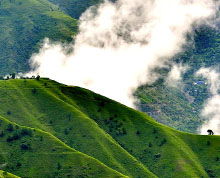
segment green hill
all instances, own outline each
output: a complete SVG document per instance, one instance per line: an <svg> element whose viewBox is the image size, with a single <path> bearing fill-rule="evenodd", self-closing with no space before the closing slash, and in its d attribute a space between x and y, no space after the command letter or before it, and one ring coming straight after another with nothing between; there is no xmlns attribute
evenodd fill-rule
<svg viewBox="0 0 220 178"><path fill-rule="evenodd" d="M52 135L46 132L42 131L38 129L33 129L17 125L18 124L10 123L6 118L0 117L1 131L0 141L1 155L0 159L1 165L1 169L13 172L18 175L22 177L45 177L49 178L56 177L78 177L82 176L93 177L126 177L121 174L111 169L102 163L94 159L71 148Z"/></svg>
<svg viewBox="0 0 220 178"><path fill-rule="evenodd" d="M0 32L0 41L1 39L0 48L0 75L5 75L9 73L16 72L24 72L29 70L29 66L28 61L31 55L35 52L37 52L43 39L47 37L55 41L71 41L72 37L77 30L77 21L71 17L67 15L58 9L58 7L51 3L46 0L5 0L1 0L0 5L0 21L1 25Z"/></svg>
<svg viewBox="0 0 220 178"><path fill-rule="evenodd" d="M0 3L0 20L1 24L0 33L0 76L15 72L16 73L29 71L29 65L28 61L32 54L38 51L43 40L47 37L53 41L66 42L70 42L72 38L77 32L77 20L86 9L92 5L95 5L101 2L101 0L28 0L24 1L20 0L2 0ZM178 63L188 64L191 68L184 77L184 81L185 89L180 89L172 88L163 83L158 82L152 86L145 85L140 87L135 94L141 102L137 106L140 110L153 117L156 121L182 131L196 133L197 129L204 121L200 116L200 112L202 108L202 104L208 97L207 87L201 86L196 86L192 85L197 79L193 77L193 73L202 66L215 66L219 65L219 49L220 35L218 27L214 29L210 27L204 26L194 30L195 33L193 37L195 43L186 47L184 51L173 58L172 60Z"/></svg>
<svg viewBox="0 0 220 178"><path fill-rule="evenodd" d="M85 175L92 177L104 177L107 175L115 176L142 177L194 177L220 177L220 165L219 145L220 137L216 136L203 136L188 134L174 130L158 123L145 114L132 109L82 88L63 85L47 79L40 79L40 81L28 79L20 79L18 80L12 80L0 81L0 106L1 130L4 134L0 139L0 145L2 150L9 150L7 155L2 155L2 164L6 162L11 163L2 168L5 171L11 172L18 176L22 176L37 177L41 177L46 174L52 176L62 177L72 170L72 174ZM26 130L24 135L15 140L17 134L22 136L22 129ZM89 167L85 160L90 160L91 170ZM37 159L37 164L30 164L34 160ZM85 171L75 173L74 169ZM44 158L39 159L43 152ZM17 166L19 160L22 166ZM42 165L44 169L37 167ZM96 168L103 171L95 171ZM78 157L72 155L77 153ZM9 126L11 121L13 126ZM21 150L27 147L27 150ZM76 161L79 159L83 161Z"/></svg>

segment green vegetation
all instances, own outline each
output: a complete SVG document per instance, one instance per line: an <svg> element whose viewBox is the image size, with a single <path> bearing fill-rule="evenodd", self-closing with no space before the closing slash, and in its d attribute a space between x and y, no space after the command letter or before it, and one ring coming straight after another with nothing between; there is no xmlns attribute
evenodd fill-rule
<svg viewBox="0 0 220 178"><path fill-rule="evenodd" d="M50 80L41 78L40 80L32 79L19 79L0 81L0 95L1 99L0 106L0 145L2 152L0 159L3 170L14 174L21 177L64 177L68 175L71 177L83 176L92 177L121 177L126 176L135 178L142 177L179 177L191 177L196 178L207 177L220 177L220 165L219 145L220 137L216 136L202 136L189 134L174 130L158 123L144 113L139 112L85 89L63 85ZM36 93L31 92L35 87ZM6 113L11 110L10 114Z"/></svg>
<svg viewBox="0 0 220 178"><path fill-rule="evenodd" d="M4 171L0 171L0 178L20 178L10 173Z"/></svg>
<svg viewBox="0 0 220 178"><path fill-rule="evenodd" d="M53 4L45 0L1 0L0 5L0 20L1 24L0 33L0 38L1 42L0 47L0 75L5 75L11 72L23 72L28 71L29 67L28 61L33 53L38 51L40 46L43 39L47 37L54 41L59 41L66 42L71 41L73 36L77 30L77 21L73 18L67 15L61 11Z"/></svg>
<svg viewBox="0 0 220 178"><path fill-rule="evenodd" d="M163 80L165 78L168 71L167 69L164 70L162 79L150 86L148 85L142 86L136 91L135 95L140 99L140 103L138 105L139 109L144 112L151 116L156 120L161 123L179 130L194 133L196 133L198 128L205 121L200 115L204 103L209 96L208 89L207 85L202 84L200 85L194 85L194 82L201 80L205 82L205 80L194 76L195 72L202 67L219 67L220 49L220 34L218 28L214 29L208 26L204 26L195 30L193 38L195 42L185 47L184 48L183 52L171 59L177 63L182 63L187 65L191 67L184 76L182 83L182 87L176 88L169 87Z"/></svg>
<svg viewBox="0 0 220 178"><path fill-rule="evenodd" d="M15 73L24 72L28 71L30 68L28 61L33 53L37 53L43 40L47 37L54 42L58 41L64 43L72 41L72 38L77 32L78 19L85 10L92 5L97 5L103 0L25 0L2 0L0 3L0 20L1 22L0 37L1 42L0 47L0 80L5 75L11 73L12 79ZM163 83L158 82L151 86L141 86L134 94L141 100L137 107L142 111L153 117L156 121L182 131L196 133L197 129L204 121L200 116L200 112L203 103L208 97L207 87L203 86L194 86L193 83L197 80L192 74L202 66L215 66L219 64L220 50L220 36L219 29L204 26L194 30L194 36L187 40L195 39L192 45L185 46L183 52L174 57L172 60L178 63L188 64L191 68L185 75L183 80L184 86L182 89L172 88ZM163 76L166 77L167 68ZM121 134L126 131L120 130ZM33 93L36 91L33 87ZM8 110L9 116L11 111ZM69 132L65 129L65 133Z"/></svg>
<svg viewBox="0 0 220 178"><path fill-rule="evenodd" d="M2 152L1 151L0 161L1 169L7 170L23 177L45 177L49 178L56 177L64 177L64 175L68 177L78 177L82 176L93 177L126 177L121 174L111 169L102 163L94 159L71 148L62 142L52 135L46 132L42 131L38 129L33 129L26 127L19 126L9 122L9 121L1 116L0 121L1 131L5 133L0 139L0 145ZM3 177L13 177L12 175L5 172L1 173ZM15 128L15 130L8 132L8 124Z"/></svg>
<svg viewBox="0 0 220 178"><path fill-rule="evenodd" d="M59 8L70 16L74 18L79 19L79 18L83 12L85 12L86 9L91 6L96 5L102 1L104 0L101 0L70 0L47 0L49 1L57 5L58 5Z"/></svg>

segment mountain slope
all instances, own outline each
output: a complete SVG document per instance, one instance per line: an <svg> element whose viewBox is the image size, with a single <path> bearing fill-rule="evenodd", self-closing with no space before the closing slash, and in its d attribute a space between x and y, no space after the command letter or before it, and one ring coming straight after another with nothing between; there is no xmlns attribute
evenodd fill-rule
<svg viewBox="0 0 220 178"><path fill-rule="evenodd" d="M108 166L122 173L131 177L154 177L154 175L142 164L138 162L135 158L122 148L121 148L119 144L112 139L110 135L106 133L92 120L77 108L73 101L72 103L65 102L62 100L68 99L61 91L70 89L64 86L64 90L59 88L62 86L52 81L41 79L41 81L29 80L15 80L1 81L0 84L1 89L0 94L2 98L0 105L1 109L0 114L21 125L25 125L34 128L38 128L51 133L73 148L89 155L101 161Z"/></svg>
<svg viewBox="0 0 220 178"><path fill-rule="evenodd" d="M0 171L0 178L20 178L10 173L4 171Z"/></svg>
<svg viewBox="0 0 220 178"><path fill-rule="evenodd" d="M126 177L121 174L109 168L100 162L69 147L56 138L50 134L39 130L40 129L31 129L26 127L22 127L9 122L6 118L0 117L1 129L0 148L3 153L0 160L1 164L1 167L5 170L12 172L23 177L65 177L63 176L72 177L78 177L82 176L93 177Z"/></svg>
<svg viewBox="0 0 220 178"><path fill-rule="evenodd" d="M203 84L199 85L193 84L199 81L206 81L203 78L195 77L195 72L202 67L215 67L219 72L220 58L220 31L219 27L213 28L209 26L203 26L194 30L193 41L189 40L189 45L185 47L181 53L175 56L172 60L177 63L181 63L184 65L188 65L189 67L188 71L184 74L181 86L176 88L170 87L165 81L167 76L168 70L162 75L162 79L158 82L153 85L149 86L149 85L142 86L136 91L135 95L140 99L140 103L138 104L138 108L142 111L146 113L154 118L159 122L176 129L184 131L193 133L197 133L198 129L204 122L204 118L201 117L201 111L206 100L210 97L209 90L208 86Z"/></svg>
<svg viewBox="0 0 220 178"><path fill-rule="evenodd" d="M2 0L0 3L0 22L1 26L0 31L0 75L5 75L9 73L16 72L24 72L29 70L29 65L28 61L31 56L34 52L37 52L43 39L47 37L52 40L59 41L71 41L72 37L77 30L77 21L69 16L60 11L55 5L51 3L46 0L18 0L14 1Z"/></svg>
<svg viewBox="0 0 220 178"><path fill-rule="evenodd" d="M171 129L156 122L151 118L145 114L134 110L92 92L88 90L77 87L71 87L59 84L53 81L47 79L33 80L19 79L21 80L14 80L0 81L0 94L1 98L0 107L0 115L5 118L20 125L41 129L52 134L72 148L95 158L102 162L107 166L129 177L188 177L207 177L211 176L220 177L219 171L219 158L218 152L219 148L218 144L220 140L219 136L203 136L188 134ZM14 171L6 170L16 174L17 168Z"/></svg>

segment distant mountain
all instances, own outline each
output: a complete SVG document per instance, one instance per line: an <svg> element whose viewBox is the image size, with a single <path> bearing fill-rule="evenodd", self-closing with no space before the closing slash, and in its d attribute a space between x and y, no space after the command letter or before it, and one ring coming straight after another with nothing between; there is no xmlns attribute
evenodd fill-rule
<svg viewBox="0 0 220 178"><path fill-rule="evenodd" d="M21 177L94 177L121 177L125 176L137 178L140 177L179 177L177 178L186 177L220 177L219 158L219 145L220 137L216 136L202 136L184 133L171 129L156 122L145 114L127 107L116 102L96 94L88 90L77 87L71 87L63 85L47 79L34 80L28 79L0 81L0 94L1 98L0 107L0 118L1 122L0 133L0 144L2 155L0 161L1 169Z"/></svg>
<svg viewBox="0 0 220 178"><path fill-rule="evenodd" d="M135 94L141 101L138 105L139 109L144 112L151 116L159 122L179 130L194 133L196 133L198 128L204 122L204 118L200 117L202 107L207 98L208 100L209 94L208 89L206 85L195 85L193 84L199 80L199 78L194 76L195 72L202 67L211 67L220 68L220 30L217 28L213 28L209 26L203 26L194 30L193 43L184 48L183 52L171 59L177 63L181 63L189 66L190 68L183 77L182 86L185 87L178 88L174 88L167 85L164 81L167 75L167 69L164 73L162 78L154 84L150 86L148 85L143 86L138 89Z"/></svg>
<svg viewBox="0 0 220 178"><path fill-rule="evenodd" d="M0 22L1 26L0 31L0 75L3 75L14 72L24 72L29 70L29 66L28 61L31 55L35 52L37 52L43 39L47 37L55 41L71 41L73 36L77 30L77 20L67 15L58 9L58 7L51 3L46 0L10 0L12 1L5 0L0 1Z"/></svg>
<svg viewBox="0 0 220 178"><path fill-rule="evenodd" d="M76 19L80 19L79 18L83 12L85 12L87 8L91 6L96 5L103 1L104 0L47 0L57 5L59 8L60 9L70 16Z"/></svg>

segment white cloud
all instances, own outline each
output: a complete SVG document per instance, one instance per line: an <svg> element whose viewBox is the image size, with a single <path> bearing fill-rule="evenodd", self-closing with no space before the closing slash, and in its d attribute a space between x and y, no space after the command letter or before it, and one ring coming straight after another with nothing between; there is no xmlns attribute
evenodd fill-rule
<svg viewBox="0 0 220 178"><path fill-rule="evenodd" d="M166 83L170 86L172 87L176 87L181 85L182 77L182 75L190 68L186 65L182 65L181 63L179 64L173 64L173 65L166 79Z"/></svg>
<svg viewBox="0 0 220 178"><path fill-rule="evenodd" d="M218 91L220 88L220 75L218 71L217 73L217 70L213 68L202 68L195 74L198 76L202 76L207 79L210 93L211 95L210 97L205 103L201 113L202 117L206 118L206 120L203 125L199 128L200 133L204 135L208 134L207 133L207 130L210 129L214 131L214 133L220 135L220 94L219 96Z"/></svg>
<svg viewBox="0 0 220 178"><path fill-rule="evenodd" d="M151 71L156 67L163 67L170 58L181 51L182 46L186 43L186 34L191 32L192 25L199 24L215 15L216 7L214 0L141 0L119 0L115 3L106 1L97 8L93 7L88 10L81 16L79 29L79 33L75 38L75 43L65 47L60 44L51 44L47 39L38 54L34 54L30 61L33 69L30 73L40 74L42 76L48 77L62 83L84 87L116 100L129 106L133 106L133 101L132 92L140 85L154 81L157 77ZM75 49L70 53L66 53L66 47Z"/></svg>

